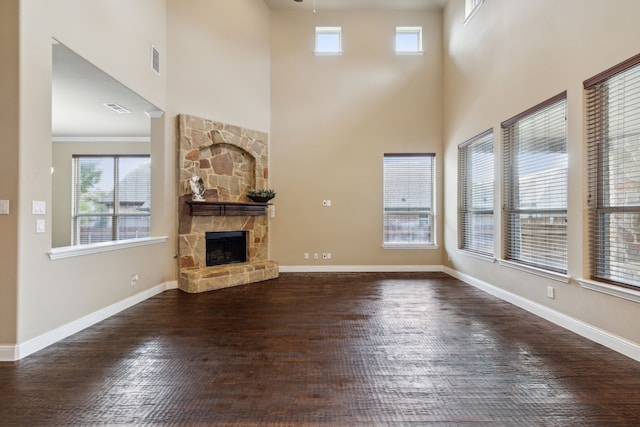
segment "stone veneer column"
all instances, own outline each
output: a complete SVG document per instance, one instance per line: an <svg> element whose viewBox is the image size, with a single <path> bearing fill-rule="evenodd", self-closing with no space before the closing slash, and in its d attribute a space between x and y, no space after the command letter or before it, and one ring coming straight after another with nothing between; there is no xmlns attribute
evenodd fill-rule
<svg viewBox="0 0 640 427"><path fill-rule="evenodd" d="M195 175L200 176L205 184L205 200L219 202L251 202L246 197L248 188L268 188L268 154L267 133L260 132L186 115L179 115L179 272L179 288L187 292L200 292L266 280L278 277L278 263L267 260L268 248L268 215L256 216L191 216L186 202L192 199L188 180ZM248 231L248 263L206 267L205 250L205 233L209 231Z"/></svg>

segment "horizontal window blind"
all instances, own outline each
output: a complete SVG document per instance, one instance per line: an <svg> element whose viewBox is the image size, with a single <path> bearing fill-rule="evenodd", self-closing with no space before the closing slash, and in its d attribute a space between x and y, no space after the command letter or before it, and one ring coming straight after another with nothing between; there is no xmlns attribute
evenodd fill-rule
<svg viewBox="0 0 640 427"><path fill-rule="evenodd" d="M494 165L493 130L488 130L459 146L458 160L459 206L459 248L465 250L484 255L493 256L494 252Z"/></svg>
<svg viewBox="0 0 640 427"><path fill-rule="evenodd" d="M505 259L548 270L565 273L567 254L567 172L568 164L566 134L566 93L563 93L503 123L504 162L503 166L504 178L504 255Z"/></svg>
<svg viewBox="0 0 640 427"><path fill-rule="evenodd" d="M150 156L73 156L73 197L72 218L73 244L86 244L117 240L146 237L150 237Z"/></svg>
<svg viewBox="0 0 640 427"><path fill-rule="evenodd" d="M385 154L383 167L384 183L383 199L384 211L384 233L383 244L434 244L434 206L435 154Z"/></svg>
<svg viewBox="0 0 640 427"><path fill-rule="evenodd" d="M589 210L590 262L591 278L634 288L640 287L640 65L637 57L615 67L613 71L585 82L587 111L587 138L589 185L588 204Z"/></svg>

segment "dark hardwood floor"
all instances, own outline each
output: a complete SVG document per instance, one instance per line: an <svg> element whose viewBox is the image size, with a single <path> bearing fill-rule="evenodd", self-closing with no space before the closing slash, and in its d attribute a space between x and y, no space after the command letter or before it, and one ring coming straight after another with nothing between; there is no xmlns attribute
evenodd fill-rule
<svg viewBox="0 0 640 427"><path fill-rule="evenodd" d="M284 274L277 280L194 295L175 290L163 293L18 362L0 363L0 426L107 425L334 426L450 426L471 425L506 426L640 426L640 364L460 282L444 274Z"/></svg>

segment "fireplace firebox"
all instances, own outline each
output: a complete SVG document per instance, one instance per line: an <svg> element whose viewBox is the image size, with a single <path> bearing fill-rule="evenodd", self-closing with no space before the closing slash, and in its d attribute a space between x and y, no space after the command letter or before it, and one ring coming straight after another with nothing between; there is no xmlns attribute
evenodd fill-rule
<svg viewBox="0 0 640 427"><path fill-rule="evenodd" d="M247 262L247 231L230 231L226 232L205 232L206 244L206 266L212 266Z"/></svg>

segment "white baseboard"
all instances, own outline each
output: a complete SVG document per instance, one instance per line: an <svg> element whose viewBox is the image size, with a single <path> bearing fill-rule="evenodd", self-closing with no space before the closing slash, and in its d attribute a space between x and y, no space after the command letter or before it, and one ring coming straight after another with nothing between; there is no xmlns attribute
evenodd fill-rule
<svg viewBox="0 0 640 427"><path fill-rule="evenodd" d="M366 272L443 272L443 265L319 265L309 266L305 265L287 266L279 265L279 272L284 273L324 273L347 272L361 273Z"/></svg>
<svg viewBox="0 0 640 427"><path fill-rule="evenodd" d="M13 361L17 360L17 346L7 345L0 345L0 362Z"/></svg>
<svg viewBox="0 0 640 427"><path fill-rule="evenodd" d="M638 361L640 361L640 345L634 342L613 334L567 315L540 304L534 302L485 282L479 280L473 277L444 266L443 271L448 274L466 283L536 315L575 333Z"/></svg>
<svg viewBox="0 0 640 427"><path fill-rule="evenodd" d="M25 342L14 346L8 345L0 345L0 361L13 361L21 359L82 330L114 315L143 301L167 290L178 288L177 280L160 284L95 312L73 321Z"/></svg>

